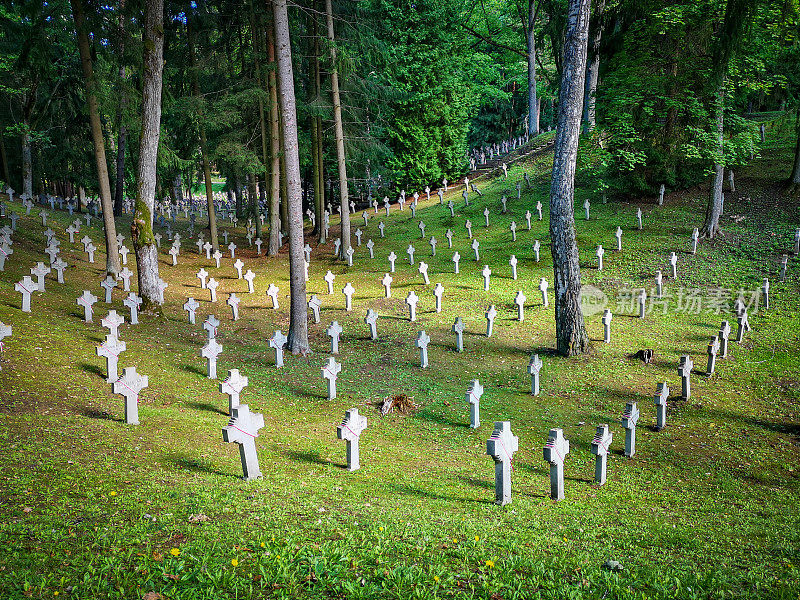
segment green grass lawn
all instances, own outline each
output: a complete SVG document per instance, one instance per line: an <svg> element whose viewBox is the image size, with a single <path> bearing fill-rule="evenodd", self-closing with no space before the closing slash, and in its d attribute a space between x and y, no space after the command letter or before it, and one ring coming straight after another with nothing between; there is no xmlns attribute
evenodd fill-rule
<svg viewBox="0 0 800 600"><path fill-rule="evenodd" d="M13 337L5 341L0 374L0 597L5 598L469 598L798 598L800 320L798 260L791 256L788 280L777 281L778 257L790 250L799 218L795 202L782 196L777 181L788 169L791 139L789 126L777 132L752 166L737 173L737 193L727 193L724 235L690 253L692 229L701 223L706 191L669 195L664 206L593 199L590 222L583 219L584 189L575 194L583 282L604 291L614 312L611 345L603 344L600 313L586 317L594 352L571 359L556 357L547 212L549 155L511 166L509 180L479 180L484 196L463 207L460 188L448 193L457 206L455 219L437 200L421 203L415 220L407 210L353 219L376 244L375 259L357 247L353 269L332 260L332 244L313 248L308 291L323 299L321 324L310 324L312 355L288 358L279 370L267 342L275 329L288 330L288 256L256 257L241 228L224 225L241 249L236 254L257 274L253 296L225 257L219 270L197 254L183 219L179 225L184 241L177 268L162 247L160 273L169 284L162 315L140 315L140 325L120 328L128 347L119 362L149 376L150 386L141 395L139 427L123 424L123 401L104 380L106 362L94 354L106 331L98 323L108 307L98 302L94 324L84 324L76 299L85 288L99 296L104 254L89 266L80 243L70 244L63 230L73 219L58 210L49 217L69 266L63 286L48 277L46 293L34 295L32 315L23 314L13 284L47 256L37 209L21 219L11 256L0 278L0 321L14 325ZM243 483L237 448L222 442L228 399L205 374L203 319L211 312L221 318L219 375L234 367L250 378L241 400L265 415L258 445L263 479ZM752 331L719 362L714 376L692 375L692 399L680 401L679 356L691 353L698 371L705 371L707 342L733 314L695 302L722 290L759 289L763 277L771 278L771 309L751 314ZM509 420L521 443L512 476L513 504L494 506L494 469L485 445L496 420ZM566 500L552 502L542 448L552 427L562 427L572 446L566 465ZM626 289L654 287L655 270L664 272L667 306L639 319L617 309ZM335 427L353 406L370 420L361 440L361 471L349 473ZM330 350L325 329L333 319L341 323L339 397L329 402L320 369ZM598 423L610 423L614 436L607 485L596 487L590 444ZM636 457L623 458L622 409L633 400L641 410ZM411 396L420 408L412 414L381 417L375 403L399 392ZM484 385L480 430L470 430L465 391L475 377ZM656 433L653 397L658 381L672 388L666 429ZM543 358L542 395L532 398L526 364L534 351ZM214 306L194 275L203 266L221 283ZM423 328L430 335L429 368L422 371L414 339ZM392 250L399 256L390 300L380 284ZM430 286L407 262L408 243L429 266ZM465 352L458 355L450 328L457 315L466 323ZM371 341L363 317L370 306L379 313L379 341ZM189 325L181 306L190 295L201 302L196 326ZM463 224L468 217L480 242L481 262L475 262ZM404 298L412 289L420 298L417 323L409 322ZM224 302L231 291L241 296L241 319L234 323ZM444 232L451 227L462 273L455 276ZM486 339L484 312L491 303L499 310L493 337ZM435 258L416 225L421 218L439 242ZM528 297L524 323L517 322L513 297L519 289ZM535 185L517 200L514 184L526 169ZM345 312L341 290L348 281L356 288L352 313ZM550 308L542 308L538 287L541 276L551 282ZM273 310L265 291L270 282L280 286L280 309ZM433 286L440 281L445 289L442 313L434 312ZM490 292L484 292L480 271L487 263L493 270ZM647 347L656 354L649 366L630 356ZM668 255L678 252L678 281L669 278ZM328 296L323 277L329 268L336 276L334 296ZM596 244L606 247L604 271L596 270ZM508 259L518 257L519 280L511 280ZM607 559L621 562L621 573L601 569ZM89 234L101 249L102 230L96 222ZM613 231L623 228L623 251L617 253ZM542 241L541 263L533 260L532 242ZM500 215L500 196L509 195L509 215ZM536 200L545 204L545 221L536 221ZM129 239L130 218L121 218L118 228ZM518 222L517 244L510 243L510 221ZM643 231L636 230L636 207L645 214ZM112 307L127 316L117 289ZM525 210L534 214L532 231L525 229ZM492 212L487 230L481 213L487 205ZM379 239L378 221L386 223L387 239Z"/></svg>

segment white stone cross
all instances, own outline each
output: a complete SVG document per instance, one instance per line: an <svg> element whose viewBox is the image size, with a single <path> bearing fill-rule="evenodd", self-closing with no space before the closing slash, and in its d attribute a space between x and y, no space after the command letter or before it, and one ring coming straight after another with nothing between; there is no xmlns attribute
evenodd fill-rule
<svg viewBox="0 0 800 600"><path fill-rule="evenodd" d="M370 335L372 340L378 340L377 331L377 324L378 314L371 308L367 310L367 312L364 321L370 328Z"/></svg>
<svg viewBox="0 0 800 600"><path fill-rule="evenodd" d="M691 387L690 376L694 366L690 354L681 356L678 369L678 373L682 380L682 395L683 399L688 400L691 395Z"/></svg>
<svg viewBox="0 0 800 600"><path fill-rule="evenodd" d="M263 415L259 413L251 413L248 405L242 404L230 411L232 416L227 426L222 429L223 441L227 443L237 443L239 447L244 480L251 480L262 477L258 461L258 457L254 440L258 437L258 432L264 425Z"/></svg>
<svg viewBox="0 0 800 600"><path fill-rule="evenodd" d="M230 242L227 247L230 252L231 256L231 259L235 258L235 251L237 247L235 243L234 242Z"/></svg>
<svg viewBox="0 0 800 600"><path fill-rule="evenodd" d="M370 239L369 239L366 244L370 257L370 259L374 259L374 242Z"/></svg>
<svg viewBox="0 0 800 600"><path fill-rule="evenodd" d="M406 251L407 255L408 254L410 262L410 265L414 266L414 258L415 248L410 243Z"/></svg>
<svg viewBox="0 0 800 600"><path fill-rule="evenodd" d="M610 343L611 337L611 324L613 317L612 313L609 309L605 309L601 320L603 324L604 330L604 341L606 344Z"/></svg>
<svg viewBox="0 0 800 600"><path fill-rule="evenodd" d="M659 430L663 429L666 425L666 411L670 390L666 382L657 384L657 390L654 399L657 411L656 424L656 428Z"/></svg>
<svg viewBox="0 0 800 600"><path fill-rule="evenodd" d="M515 221L512 221L509 227L510 230L512 234L512 241L516 243L516 234L517 226Z"/></svg>
<svg viewBox="0 0 800 600"><path fill-rule="evenodd" d="M336 398L336 382L339 372L341 372L342 367L341 363L337 363L334 357L329 357L327 362L322 367L322 376L327 380L328 392L328 399L332 400Z"/></svg>
<svg viewBox="0 0 800 600"><path fill-rule="evenodd" d="M208 339L209 341L216 338L216 336L220 322L214 315L209 315L203 324L203 327L207 332Z"/></svg>
<svg viewBox="0 0 800 600"><path fill-rule="evenodd" d="M637 208L637 217L638 229L642 231L642 213L641 208Z"/></svg>
<svg viewBox="0 0 800 600"><path fill-rule="evenodd" d="M535 255L535 259L537 263L540 261L540 252L541 244L539 240L535 240L535 241L532 247L533 250Z"/></svg>
<svg viewBox="0 0 800 600"><path fill-rule="evenodd" d="M718 336L720 340L720 358L726 358L728 351L728 342L731 330L731 326L727 320L722 322Z"/></svg>
<svg viewBox="0 0 800 600"><path fill-rule="evenodd" d="M314 293L310 299L308 303L308 307L312 310L313 318L315 323L320 323L320 315L321 301Z"/></svg>
<svg viewBox="0 0 800 600"><path fill-rule="evenodd" d="M209 260L211 259L211 250L213 247L211 243L209 242L204 242L206 243L202 246L206 253L206 259Z"/></svg>
<svg viewBox="0 0 800 600"><path fill-rule="evenodd" d="M354 249L350 246L349 245L345 253L346 256L348 261L348 266L352 267L353 265L353 261Z"/></svg>
<svg viewBox="0 0 800 600"><path fill-rule="evenodd" d="M386 273L384 277L382 278L381 282L385 290L385 298L391 298L391 284L393 281L393 279L389 273Z"/></svg>
<svg viewBox="0 0 800 600"><path fill-rule="evenodd" d="M37 285L30 276L24 276L22 280L15 284L15 291L22 293L22 298L21 311L29 313L31 312L30 304L31 294L37 290Z"/></svg>
<svg viewBox="0 0 800 600"><path fill-rule="evenodd" d="M677 256L675 252L671 252L669 261L671 266L673 279L677 278L676 264L677 266Z"/></svg>
<svg viewBox="0 0 800 600"><path fill-rule="evenodd" d="M118 275L118 279L121 279L123 282L123 291L130 292L130 280L134 273L127 268L129 267L124 267Z"/></svg>
<svg viewBox="0 0 800 600"><path fill-rule="evenodd" d="M288 339L280 330L276 330L273 336L269 341L269 346L275 350L276 368L281 368L284 364L284 348L288 340Z"/></svg>
<svg viewBox="0 0 800 600"><path fill-rule="evenodd" d="M360 469L359 444L360 434L367 428L367 417L359 415L357 407L346 411L345 417L341 424L337 428L337 438L346 441L347 465L348 471L354 471Z"/></svg>
<svg viewBox="0 0 800 600"><path fill-rule="evenodd" d="M207 288L207 284L208 272L203 268L202 268L197 272L196 276L201 282L201 286L202 290Z"/></svg>
<svg viewBox="0 0 800 600"><path fill-rule="evenodd" d="M564 438L562 429L558 428L554 428L549 431L548 436L548 440L544 448L543 456L546 461L550 463L551 500L560 500L564 499L564 461L570 450L570 445L568 440Z"/></svg>
<svg viewBox="0 0 800 600"><path fill-rule="evenodd" d="M326 330L327 335L331 338L331 354L338 354L338 349L339 339L343 329L337 321L333 321Z"/></svg>
<svg viewBox="0 0 800 600"><path fill-rule="evenodd" d="M474 239L471 246L474 252L476 261L477 263L480 259L479 250L479 241L476 239Z"/></svg>
<svg viewBox="0 0 800 600"><path fill-rule="evenodd" d="M430 282L428 275L428 266L425 262L421 261L418 268L419 273L423 276L424 285L428 285Z"/></svg>
<svg viewBox="0 0 800 600"><path fill-rule="evenodd" d="M470 427L476 429L480 427L480 400L484 391L483 387L480 383L478 379L474 379L471 383L465 394L466 400L470 405Z"/></svg>
<svg viewBox="0 0 800 600"><path fill-rule="evenodd" d="M708 345L707 352L708 356L707 371L707 375L713 374L715 369L715 364L716 358L720 348L720 342L718 336L714 336Z"/></svg>
<svg viewBox="0 0 800 600"><path fill-rule="evenodd" d="M217 288L219 284L212 276L208 282L206 286L210 293L210 302L216 302L217 298L216 293Z"/></svg>
<svg viewBox="0 0 800 600"><path fill-rule="evenodd" d="M112 292L117 286L117 282L112 275L108 275L101 283L101 287L103 287L105 291L105 303L110 304L112 301Z"/></svg>
<svg viewBox="0 0 800 600"><path fill-rule="evenodd" d="M416 309L419 299L412 289L409 293L405 300L405 302L409 308L409 315L412 322L416 321Z"/></svg>
<svg viewBox="0 0 800 600"><path fill-rule="evenodd" d="M489 291L490 277L492 272L488 265L485 265L481 273L484 280L484 291Z"/></svg>
<svg viewBox="0 0 800 600"><path fill-rule="evenodd" d="M11 249L7 242L3 242L0 246L0 271L4 270L5 264L6 259L13 253L13 249Z"/></svg>
<svg viewBox="0 0 800 600"><path fill-rule="evenodd" d="M485 207L483 213L485 220L485 227L488 228L489 226L489 218L490 212L488 208L489 207Z"/></svg>
<svg viewBox="0 0 800 600"><path fill-rule="evenodd" d="M329 296L333 294L333 284L335 279L335 275L329 270L328 270L324 278L324 279L327 284L328 292Z"/></svg>
<svg viewBox="0 0 800 600"><path fill-rule="evenodd" d="M589 221L590 215L589 217L590 207L591 205L588 199L586 199L583 205L583 206L585 210L585 220Z"/></svg>
<svg viewBox="0 0 800 600"><path fill-rule="evenodd" d="M148 387L149 381L148 376L138 374L135 367L126 367L123 371L123 375L113 383L113 392L122 395L125 399L125 420L127 424L139 424L138 411L138 396L142 389Z"/></svg>
<svg viewBox="0 0 800 600"><path fill-rule="evenodd" d="M490 437L487 441L487 454L495 460L495 503L502 506L511 503L511 481L510 476L513 466L512 462L514 454L519 450L519 438L512 433L510 421L503 421L494 423L494 429Z"/></svg>
<svg viewBox="0 0 800 600"><path fill-rule="evenodd" d="M448 247L452 249L452 239L453 235L451 230L447 229L445 236L447 238L448 242Z"/></svg>
<svg viewBox="0 0 800 600"><path fill-rule="evenodd" d="M514 301L518 308L518 319L520 322L524 322L524 304L527 299L522 291L517 291L515 296Z"/></svg>
<svg viewBox="0 0 800 600"><path fill-rule="evenodd" d="M618 226L615 233L615 236L617 240L617 251L621 251L622 249L622 242L621 244L622 232L623 234L621 227Z"/></svg>
<svg viewBox="0 0 800 600"><path fill-rule="evenodd" d="M437 282L436 286L434 287L435 305L435 309L437 313L441 313L442 309L442 299L444 288L441 283Z"/></svg>
<svg viewBox="0 0 800 600"><path fill-rule="evenodd" d="M515 255L512 254L509 260L509 264L511 267L512 274L512 278L513 280L517 280L517 267L518 261Z"/></svg>
<svg viewBox="0 0 800 600"><path fill-rule="evenodd" d="M456 317L455 321L451 329L456 334L457 338L457 352L463 352L463 333L465 329L463 322L461 317Z"/></svg>
<svg viewBox="0 0 800 600"><path fill-rule="evenodd" d="M230 369L227 378L219 384L219 391L229 396L229 414L232 415L234 409L239 407L240 403L240 394L243 389L248 386L249 381L247 377L241 375L238 369Z"/></svg>
<svg viewBox="0 0 800 600"><path fill-rule="evenodd" d="M610 431L608 424L601 424L597 426L595 436L591 443L591 452L596 455L595 468L595 485L602 485L606 482L607 474L607 460L610 446L613 440L613 435Z"/></svg>
<svg viewBox="0 0 800 600"><path fill-rule="evenodd" d="M51 268L45 265L41 262L38 262L36 266L30 269L31 274L37 278L37 282L36 284L38 291L45 291L45 276L51 272Z"/></svg>
<svg viewBox="0 0 800 600"><path fill-rule="evenodd" d="M540 392L540 373L543 363L537 354L533 354L530 359L528 367L528 372L531 377L531 394L536 397Z"/></svg>
<svg viewBox="0 0 800 600"><path fill-rule="evenodd" d="M361 238L363 234L363 232L359 229L361 228L357 228L355 232L355 235L357 239L357 246L360 247L361 245Z"/></svg>
<svg viewBox="0 0 800 600"><path fill-rule="evenodd" d="M196 310L199 306L199 303L191 296L183 306L183 309L188 312L188 319L190 324L195 324L195 314Z"/></svg>
<svg viewBox="0 0 800 600"><path fill-rule="evenodd" d="M267 288L266 295L272 300L272 308L277 310L279 308L278 299L279 288L271 282Z"/></svg>
<svg viewBox="0 0 800 600"><path fill-rule="evenodd" d="M208 374L208 378L213 379L217 379L216 365L217 367L217 357L223 352L223 346L218 343L215 339L210 339L206 345L201 349L201 356L207 359Z"/></svg>
<svg viewBox="0 0 800 600"><path fill-rule="evenodd" d="M121 256L123 265L127 265L127 257L130 251L127 247L123 245L119 249L119 253Z"/></svg>
<svg viewBox="0 0 800 600"><path fill-rule="evenodd" d="M117 314L116 310L111 310L101 321L101 325L109 330L109 332L113 337L119 338L119 326L124 323L124 317Z"/></svg>
<svg viewBox="0 0 800 600"><path fill-rule="evenodd" d="M241 260L242 259L237 259L233 266L234 266L235 270L237 271L238 279L242 279L243 277L242 271L244 264Z"/></svg>
<svg viewBox="0 0 800 600"><path fill-rule="evenodd" d="M621 421L622 425L626 430L626 438L624 455L629 458L635 454L636 440L636 427L640 414L638 407L636 402L627 402Z"/></svg>
<svg viewBox="0 0 800 600"><path fill-rule="evenodd" d="M235 321L239 319L239 313L238 308L240 301L239 297L235 293L231 293L228 298L227 303L231 308L232 312L232 319Z"/></svg>
<svg viewBox="0 0 800 600"><path fill-rule="evenodd" d="M212 257L215 262L217 270L218 269L220 268L220 263L222 256L222 254L217 248L212 255Z"/></svg>
<svg viewBox="0 0 800 600"><path fill-rule="evenodd" d="M393 250L388 256L388 259L390 263L391 269L390 267L390 272L393 273L395 272L395 262L397 258L397 257Z"/></svg>
<svg viewBox="0 0 800 600"><path fill-rule="evenodd" d="M106 382L113 383L119 379L117 368L119 356L122 352L126 350L126 343L119 340L116 336L109 334L101 345L96 347L97 356L106 358L107 374Z"/></svg>
<svg viewBox="0 0 800 600"><path fill-rule="evenodd" d="M485 316L487 320L487 337L491 337L493 330L493 326L497 313L496 309L495 309L494 305L490 305L489 309L486 311Z"/></svg>
<svg viewBox="0 0 800 600"><path fill-rule="evenodd" d="M85 322L92 322L93 310L93 304L97 302L98 298L92 294L88 290L84 290L83 294L77 299L77 305L84 307L84 318Z"/></svg>
<svg viewBox="0 0 800 600"><path fill-rule="evenodd" d="M247 282L248 286L248 291L251 295L255 292L254 287L254 281L255 275L252 270L248 269L243 276L243 279Z"/></svg>
<svg viewBox="0 0 800 600"><path fill-rule="evenodd" d="M472 224L470 220L465 221L465 227L468 233L469 240L473 238L472 231Z"/></svg>
<svg viewBox="0 0 800 600"><path fill-rule="evenodd" d="M421 368L428 368L428 356L427 349L430 342L430 338L424 330L419 332L416 341L416 346L419 348L421 357Z"/></svg>
<svg viewBox="0 0 800 600"><path fill-rule="evenodd" d="M342 291L346 298L346 311L352 311L352 297L355 291L355 289L349 281Z"/></svg>
<svg viewBox="0 0 800 600"><path fill-rule="evenodd" d="M123 300L123 305L130 310L130 323L133 325L138 324L138 312L141 305L143 301L141 297L132 292Z"/></svg>

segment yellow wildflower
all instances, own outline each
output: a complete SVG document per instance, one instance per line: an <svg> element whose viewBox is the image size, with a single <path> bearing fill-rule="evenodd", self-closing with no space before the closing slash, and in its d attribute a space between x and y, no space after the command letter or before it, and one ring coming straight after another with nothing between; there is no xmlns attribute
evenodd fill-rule
<svg viewBox="0 0 800 600"><path fill-rule="evenodd" d="M231 560L231 565L234 567L238 567L238 560L235 558Z"/></svg>
<svg viewBox="0 0 800 600"><path fill-rule="evenodd" d="M176 557L179 556L181 552L180 549L176 548L172 548L170 551L171 554Z"/></svg>
<svg viewBox="0 0 800 600"><path fill-rule="evenodd" d="M440 579L439 576L435 575L434 576L433 578L435 583L438 583Z"/></svg>
<svg viewBox="0 0 800 600"><path fill-rule="evenodd" d="M486 560L485 563L486 567L490 568L494 567L494 561L490 560Z"/></svg>

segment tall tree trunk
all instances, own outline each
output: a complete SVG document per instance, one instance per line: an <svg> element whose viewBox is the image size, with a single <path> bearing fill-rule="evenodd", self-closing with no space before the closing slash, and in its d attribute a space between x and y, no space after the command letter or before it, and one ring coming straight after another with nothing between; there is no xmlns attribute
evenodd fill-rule
<svg viewBox="0 0 800 600"><path fill-rule="evenodd" d="M219 248L216 216L213 198L213 187L211 176L210 162L207 151L207 140L202 108L199 108L199 126L201 157L204 178L208 216L208 225L210 236L210 242L215 251ZM195 42L191 25L191 18L187 17L187 34L192 75L193 94L198 101L202 102L197 71L197 64L195 52Z"/></svg>
<svg viewBox="0 0 800 600"><path fill-rule="evenodd" d="M305 267L300 170L294 86L286 0L273 0L273 8L277 49L280 102L284 132L284 150L287 180L289 217L290 313L290 323L287 342L289 350L293 353L306 355L309 351Z"/></svg>
<svg viewBox="0 0 800 600"><path fill-rule="evenodd" d="M0 130L0 161L2 161L2 166L3 180L7 186L11 186L11 182L10 177L8 161L4 137Z"/></svg>
<svg viewBox="0 0 800 600"><path fill-rule="evenodd" d="M286 151L284 143L285 126L282 120L283 116L281 110L280 120L279 135L281 151L280 156L280 206L281 230L285 236L288 232L289 214L289 203L288 196L289 196L287 175L286 170Z"/></svg>
<svg viewBox="0 0 800 600"><path fill-rule="evenodd" d="M596 121L596 93L599 73L600 55L600 45L603 31L605 0L600 0L597 5L594 35L591 40L591 47L588 51L588 55L591 56L591 61L588 66L585 86L584 103L584 122L585 132L588 133L594 129Z"/></svg>
<svg viewBox="0 0 800 600"><path fill-rule="evenodd" d="M23 124L23 130L21 134L22 164L22 195L32 199L33 195L32 147L29 123L26 120Z"/></svg>
<svg viewBox="0 0 800 600"><path fill-rule="evenodd" d="M574 182L584 89L590 4L590 0L570 0L567 18L567 27L564 45L563 67L558 109L558 125L555 143L551 187L550 210L550 229L554 270L555 312L557 349L562 355L570 356L584 353L590 349L590 341L586 332L581 307L581 282L574 216Z"/></svg>
<svg viewBox="0 0 800 600"><path fill-rule="evenodd" d="M724 79L717 93L716 104L717 151L717 159L714 164L714 171L712 175L709 193L709 200L707 205L705 221L700 231L701 235L705 238L711 239L719 233L719 219L723 212L723 204L724 196L723 192L724 174L724 118L725 84Z"/></svg>
<svg viewBox="0 0 800 600"><path fill-rule="evenodd" d="M261 50L262 44L260 43L262 32L255 14L251 0L250 5L251 27L253 51L257 84L259 89L262 90L261 61ZM268 162L268 147L264 105L260 95L258 101L258 108L262 156L262 171L265 175ZM259 201L257 193L254 193L250 200L250 209L251 215L254 220L256 237L261 239L262 231L262 227L260 218Z"/></svg>
<svg viewBox="0 0 800 600"><path fill-rule="evenodd" d="M114 196L114 216L122 215L124 196L125 158L127 131L124 121L124 113L127 103L126 87L125 83L127 76L124 60L125 38L125 22L124 18L125 0L120 0L119 5L118 31L119 43L119 59L120 63L118 75L119 79L119 100L116 118L118 136L116 160L116 172Z"/></svg>
<svg viewBox="0 0 800 600"><path fill-rule="evenodd" d="M138 292L142 299L144 308L160 304L157 246L153 234L153 222L156 187L156 170L161 111L164 30L163 25L163 0L146 0L143 36L142 121L137 172L137 187L134 216L131 228L132 238L137 261L138 281Z"/></svg>
<svg viewBox="0 0 800 600"><path fill-rule="evenodd" d="M535 28L536 13L534 0L529 0L528 5L528 20L526 30L527 61L528 77L528 133L531 138L538 135L540 118L539 115L539 104L537 94L536 63Z"/></svg>
<svg viewBox="0 0 800 600"><path fill-rule="evenodd" d="M351 246L350 231L350 212L343 129L338 78L337 57L335 41L331 0L325 0L327 28L331 59L331 70L330 74L331 82L337 158L341 212L341 237L340 258L345 260L347 249Z"/></svg>
<svg viewBox="0 0 800 600"><path fill-rule="evenodd" d="M797 111L796 122L797 140L794 163L792 173L789 182L791 192L796 192L800 190L800 110Z"/></svg>
<svg viewBox="0 0 800 600"><path fill-rule="evenodd" d="M248 214L254 221L254 226L258 229L260 229L260 221L258 218L258 206L259 202L258 195L256 173L248 173ZM257 233L257 238L261 235Z"/></svg>
<svg viewBox="0 0 800 600"><path fill-rule="evenodd" d="M272 23L267 25L267 53L270 66L268 78L270 101L270 158L269 215L270 225L267 255L275 256L279 253L280 245L280 232L281 226L280 217L280 123L277 90L276 64L274 34L274 18Z"/></svg>
<svg viewBox="0 0 800 600"><path fill-rule="evenodd" d="M327 241L324 223L324 193L322 169L323 152L322 141L322 118L316 114L312 119L312 157L315 224L315 232L318 236L319 243L324 245ZM319 56L320 52L318 23L316 13L320 3L315 0L314 4L315 12L311 13L313 46L312 53L312 59L314 90L314 97L317 102L321 99L321 73Z"/></svg>
<svg viewBox="0 0 800 600"><path fill-rule="evenodd" d="M116 232L105 151L105 143L102 130L96 93L96 84L93 73L88 36L85 26L85 18L81 0L70 0L76 29L78 45L86 88L86 95L98 180L105 232L107 257L106 270L109 274L116 275L120 272L120 260L116 236Z"/></svg>

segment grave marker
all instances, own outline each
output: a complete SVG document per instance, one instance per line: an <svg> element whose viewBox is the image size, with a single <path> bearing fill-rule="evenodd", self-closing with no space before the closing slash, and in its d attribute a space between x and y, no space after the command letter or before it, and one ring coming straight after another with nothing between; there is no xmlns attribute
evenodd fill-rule
<svg viewBox="0 0 800 600"><path fill-rule="evenodd" d="M636 402L628 402L621 419L622 425L626 430L626 435L624 455L630 459L635 454L636 438L636 427L640 414Z"/></svg>
<svg viewBox="0 0 800 600"><path fill-rule="evenodd" d="M480 400L484 391L483 387L477 378L472 382L466 392L466 400L470 406L470 427L476 429L480 427Z"/></svg>
<svg viewBox="0 0 800 600"><path fill-rule="evenodd" d="M258 457L254 440L258 437L258 432L264 425L263 415L259 413L251 413L248 405L240 405L231 411L232 417L227 426L222 429L223 441L227 443L238 443L243 473L243 477L245 481L253 480L262 476L258 461Z"/></svg>
<svg viewBox="0 0 800 600"><path fill-rule="evenodd" d="M96 347L96 352L97 356L106 358L107 375L106 380L109 383L113 383L119 379L117 367L120 354L126 350L126 343L119 340L116 336L109 334L101 345Z"/></svg>
<svg viewBox="0 0 800 600"><path fill-rule="evenodd" d="M125 398L125 420L127 424L139 424L138 411L138 396L141 390L148 387L149 381L148 377L137 373L136 367L126 367L123 371L123 376L113 383L113 393L120 394Z"/></svg>
<svg viewBox="0 0 800 600"><path fill-rule="evenodd" d="M330 357L326 363L322 367L322 376L326 379L328 388L328 399L332 400L336 398L336 382L339 372L341 372L342 367L341 363L337 363L334 357Z"/></svg>
<svg viewBox="0 0 800 600"><path fill-rule="evenodd" d="M288 340L288 338L279 330L275 330L273 337L269 341L269 346L275 350L276 369L284 366L284 348Z"/></svg>
<svg viewBox="0 0 800 600"><path fill-rule="evenodd" d="M222 353L223 347L217 342L215 338L211 338L201 351L201 356L207 359L208 374L208 378L213 379L217 379L216 365L217 367L217 357Z"/></svg>
<svg viewBox="0 0 800 600"><path fill-rule="evenodd" d="M550 465L550 473L551 499L558 501L565 499L564 488L564 461L570 450L569 441L563 437L563 429L557 428L549 430L548 440L544 448L543 457Z"/></svg>
<svg viewBox="0 0 800 600"><path fill-rule="evenodd" d="M243 389L248 386L249 381L248 377L241 375L238 369L230 369L227 378L219 384L219 391L229 396L229 414L233 416L233 411L240 406L240 394Z"/></svg>
<svg viewBox="0 0 800 600"><path fill-rule="evenodd" d="M657 413L656 418L656 426L657 430L663 429L666 425L666 411L670 390L667 383L658 383L656 394L654 397Z"/></svg>
<svg viewBox="0 0 800 600"><path fill-rule="evenodd" d="M591 452L596 455L595 468L595 484L602 485L606 482L607 474L607 459L610 446L613 440L613 436L607 424L602 424L597 426L595 436L591 444Z"/></svg>
<svg viewBox="0 0 800 600"><path fill-rule="evenodd" d="M512 434L510 421L495 422L493 431L487 442L487 454L495 460L495 503L502 506L511 503L511 485L510 474L513 467L512 463L514 453L518 451L519 445L519 438Z"/></svg>
<svg viewBox="0 0 800 600"><path fill-rule="evenodd" d="M84 290L83 294L77 299L77 304L84 308L84 321L88 323L92 322L93 310L93 304L97 302L98 298L92 294L88 290Z"/></svg>
<svg viewBox="0 0 800 600"><path fill-rule="evenodd" d="M346 411L345 417L341 424L337 428L337 438L346 441L347 470L352 472L360 469L359 442L361 433L367 428L367 417L358 414L358 408L353 408Z"/></svg>

